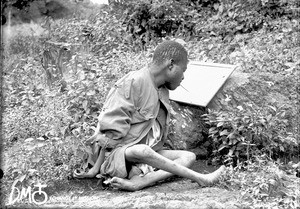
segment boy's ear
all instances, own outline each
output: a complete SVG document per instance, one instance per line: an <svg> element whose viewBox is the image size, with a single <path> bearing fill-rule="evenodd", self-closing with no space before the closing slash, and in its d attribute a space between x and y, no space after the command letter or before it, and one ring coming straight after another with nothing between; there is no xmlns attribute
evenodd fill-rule
<svg viewBox="0 0 300 209"><path fill-rule="evenodd" d="M172 60L171 58L169 61L169 67L170 69L173 68L174 62L173 58Z"/></svg>

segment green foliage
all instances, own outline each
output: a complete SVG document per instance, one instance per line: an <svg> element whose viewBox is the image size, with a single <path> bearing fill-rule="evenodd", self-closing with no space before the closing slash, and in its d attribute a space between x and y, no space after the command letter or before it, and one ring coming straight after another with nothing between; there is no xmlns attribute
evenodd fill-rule
<svg viewBox="0 0 300 209"><path fill-rule="evenodd" d="M195 28L198 34L209 33L215 36L221 36L226 39L230 39L235 34L249 33L253 31L256 31L269 23L272 19L279 18L283 16L288 17L294 17L297 15L291 12L296 5L296 1L289 1L291 2L276 0L249 0L245 1L241 0L237 1L227 0L222 0L212 5L216 12L214 16L210 17L210 20L213 24L204 25L200 22Z"/></svg>
<svg viewBox="0 0 300 209"><path fill-rule="evenodd" d="M17 36L13 36L8 42L4 44L4 51L5 49L4 57L5 55L9 56L12 54L21 54L33 56L33 57L38 55L41 51L40 43L38 38L34 36L27 36L19 35Z"/></svg>
<svg viewBox="0 0 300 209"><path fill-rule="evenodd" d="M285 157L297 156L298 152L299 140L296 139L296 133L290 133L287 128L289 123L285 116L288 110L283 107L275 108L277 107L270 106L266 109L261 109L247 103L246 105L237 107L238 111L232 112L212 111L210 110L208 114L203 115L206 122L211 128L209 130L209 137L211 137L213 141L214 153L216 158L225 157L225 162L230 161L230 162L234 161L235 163L246 159L248 161L259 152L267 154L271 157Z"/></svg>
<svg viewBox="0 0 300 209"><path fill-rule="evenodd" d="M92 16L87 20L82 20L76 17L68 19L63 19L55 21L48 19L43 23L45 28L46 26L49 31L49 35L46 39L51 39L51 41L56 42L72 44L72 50L83 51L88 52L86 53L92 52L100 56L110 56L120 50L124 51L140 51L142 48L140 41L132 38L126 31L124 27L121 22L117 19L115 15L103 8L97 14Z"/></svg>
<svg viewBox="0 0 300 209"><path fill-rule="evenodd" d="M123 19L123 21L127 31L134 38L140 39L143 44L145 44L158 37L175 36L179 36L188 38L196 34L194 28L197 22L199 15L195 8L179 1L169 1L165 2L159 1L145 1L138 2L138 4L128 4L126 12L127 15Z"/></svg>
<svg viewBox="0 0 300 209"><path fill-rule="evenodd" d="M11 107L18 105L22 105L27 106L31 105L36 102L36 99L39 99L41 95L41 91L42 91L44 87L40 81L35 78L43 78L43 74L38 66L40 65L38 61L32 57L21 59L17 56L14 55L10 57L9 62L5 62L4 71L4 82L3 89L6 94L5 95L6 102L5 105Z"/></svg>
<svg viewBox="0 0 300 209"><path fill-rule="evenodd" d="M283 209L288 208L295 209L299 207L300 196L299 189L299 181L294 174L290 174L286 171L281 169L282 167L282 163L273 161L265 155L255 157L257 158L245 164L240 164L236 167L229 167L220 184L227 189L236 191L237 190L241 191L241 194L238 200L239 207L244 208L274 208ZM286 170L294 170L289 168ZM288 164L292 166L292 163Z"/></svg>
<svg viewBox="0 0 300 209"><path fill-rule="evenodd" d="M65 183L71 176L72 171L80 160L80 159L75 156L79 155L80 150L78 149L80 141L76 140L72 137L68 137L64 140L48 135L50 137L28 138L16 143L18 146L13 147L13 153L10 153L11 159L6 159L10 165L6 171L4 177L6 181L20 181L23 185L32 186L39 181L45 183L50 188L56 181Z"/></svg>
<svg viewBox="0 0 300 209"><path fill-rule="evenodd" d="M297 1L263 0L259 0L235 1L231 0L209 1L176 1L176 0L164 2L156 0L154 1L144 0L137 3L132 1L120 2L113 1L113 7L117 16L123 23L129 33L133 38L137 39L144 45L156 38L170 36L184 37L188 40L195 36L200 38L204 35L220 36L229 38L238 33L248 33L260 29L272 19L284 16L295 17L295 12L291 12L297 4ZM204 24L203 19L208 19L213 24Z"/></svg>
<svg viewBox="0 0 300 209"><path fill-rule="evenodd" d="M43 71L38 60L31 57L20 59L16 56L11 56L10 60L6 62L4 73L4 82L3 87L4 97L3 128L3 135L7 142L10 142L30 137L39 137L44 135L48 132L54 132L56 136L63 136L61 129L68 125L69 118L65 109L65 105L64 101L65 96L48 90L44 80Z"/></svg>
<svg viewBox="0 0 300 209"><path fill-rule="evenodd" d="M32 21L37 21L41 18L46 17L50 17L55 19L66 18L71 16L75 14L82 17L86 17L91 14L92 14L95 9L100 8L87 2L84 2L80 4L76 3L76 1L72 0L8 0L1 1L2 19L3 23L7 25L9 18L12 25L26 22L28 23Z"/></svg>
<svg viewBox="0 0 300 209"><path fill-rule="evenodd" d="M201 24L199 27L200 31L204 31L209 32L213 35L219 35L223 37L231 36L237 33L246 33L257 30L257 29L261 28L266 18L258 12L253 6L248 4L243 1L222 1L221 3L213 5L216 10L217 14L211 18L214 24L202 28Z"/></svg>

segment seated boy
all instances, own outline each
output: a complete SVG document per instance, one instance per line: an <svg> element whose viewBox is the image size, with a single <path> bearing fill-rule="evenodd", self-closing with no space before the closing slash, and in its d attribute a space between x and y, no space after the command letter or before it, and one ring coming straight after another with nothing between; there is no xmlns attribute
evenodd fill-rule
<svg viewBox="0 0 300 209"><path fill-rule="evenodd" d="M118 81L110 91L99 118L97 130L95 134L91 139L93 143L97 143L101 146L103 150L110 146L113 149L110 153L104 160L104 154L100 152L97 161L92 169L87 174L75 174L75 177L82 178L95 176L99 173L111 177L110 184L114 187L131 191L135 191L154 184L159 181L175 175L191 179L195 181L200 185L209 185L216 182L226 167L222 166L214 172L209 174L201 174L188 168L195 162L195 154L191 152L182 150L167 150L163 149L163 145L166 139L168 131L168 125L170 118L169 90L175 90L184 78L184 73L187 69L188 57L188 53L182 45L174 41L165 41L158 45L154 52L152 62L147 66L137 71L130 72Z"/></svg>

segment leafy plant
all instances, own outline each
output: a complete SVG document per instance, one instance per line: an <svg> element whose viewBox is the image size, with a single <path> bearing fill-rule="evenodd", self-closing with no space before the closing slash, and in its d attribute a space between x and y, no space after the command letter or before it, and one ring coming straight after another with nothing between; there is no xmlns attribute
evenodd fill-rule
<svg viewBox="0 0 300 209"><path fill-rule="evenodd" d="M61 140L61 138L52 136L48 134L48 137L28 138L17 143L18 147L14 147L15 153L10 153L11 159L4 159L9 162L10 166L5 171L4 179L9 182L14 181L14 182L19 181L26 186L32 186L38 182L42 182L49 187L54 186L54 182L66 182L70 178L75 167L79 165L80 159L76 156L80 156L80 152L82 152L79 145L81 142L72 137L66 137L65 140ZM23 147L19 145L23 143Z"/></svg>
<svg viewBox="0 0 300 209"><path fill-rule="evenodd" d="M299 146L299 142L292 134L287 131L288 121L284 118L287 110L282 107L278 108L271 106L266 110L258 109L248 103L244 106L237 106L238 111L234 112L222 112L210 111L206 114L203 115L205 121L210 126L209 135L212 139L215 157L220 158L225 154L225 162L235 163L235 164L246 159L249 161L258 151L267 154L271 157L275 157L284 156L286 151L288 150L290 155L297 155L297 146Z"/></svg>
<svg viewBox="0 0 300 209"><path fill-rule="evenodd" d="M165 2L156 0L152 1L145 0L138 3L138 4L131 2L126 3L126 10L125 15L122 16L121 20L126 28L127 33L129 33L131 38L139 40L142 46L146 46L154 40L155 42L158 38L175 35L174 36L182 37L184 36L189 37L195 34L194 28L196 24L196 20L198 16L197 11L193 7L188 5L189 4L185 2L175 1L171 1Z"/></svg>
<svg viewBox="0 0 300 209"><path fill-rule="evenodd" d="M295 209L299 207L300 194L298 189L300 185L295 175L288 174L284 170L280 169L281 165L281 162L276 162L264 155L260 156L257 156L246 164L242 163L235 167L229 167L220 184L224 187L230 190L237 190L241 191L241 195L239 198L238 203L239 207L246 208L276 208L281 209L288 208Z"/></svg>

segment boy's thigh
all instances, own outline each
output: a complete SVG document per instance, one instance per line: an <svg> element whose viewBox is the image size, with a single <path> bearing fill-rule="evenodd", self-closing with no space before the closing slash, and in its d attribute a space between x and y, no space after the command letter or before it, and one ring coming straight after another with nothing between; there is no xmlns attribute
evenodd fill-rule
<svg viewBox="0 0 300 209"><path fill-rule="evenodd" d="M176 159L190 157L192 155L193 155L195 154L189 151L181 150L159 150L161 151L157 151L157 153L171 160L175 160Z"/></svg>

